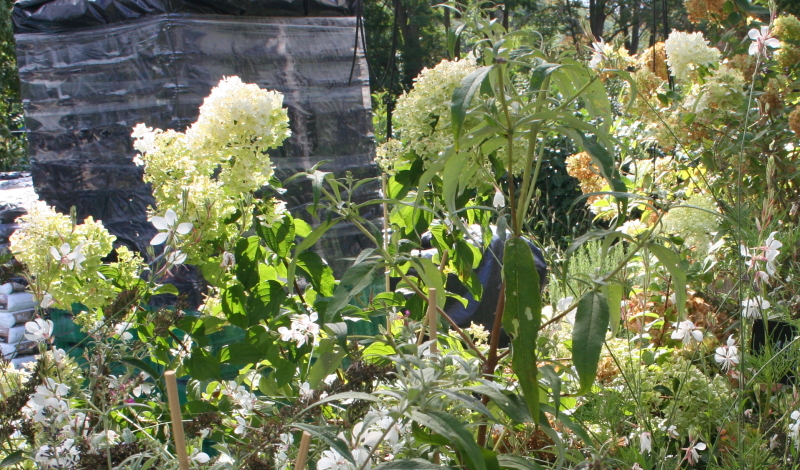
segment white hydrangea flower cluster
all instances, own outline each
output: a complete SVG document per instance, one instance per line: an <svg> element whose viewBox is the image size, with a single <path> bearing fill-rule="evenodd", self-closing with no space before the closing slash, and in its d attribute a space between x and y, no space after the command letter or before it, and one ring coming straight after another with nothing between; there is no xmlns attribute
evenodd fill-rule
<svg viewBox="0 0 800 470"><path fill-rule="evenodd" d="M239 77L224 77L203 102L198 120L186 131L186 143L195 155L195 160L209 160L213 167L220 167L218 179L230 193L247 193L258 189L267 184L273 173L272 163L266 154L267 150L279 147L290 134L287 109L283 108L283 96L280 92L261 89L257 84L244 84Z"/></svg>
<svg viewBox="0 0 800 470"><path fill-rule="evenodd" d="M100 221L95 221L90 216L81 224L73 225L69 216L57 212L42 201L30 207L28 214L20 218L22 228L16 231L10 239L11 251L25 264L35 280L32 287L39 300L45 302L44 307L54 304L69 309L72 303L81 303L90 308L99 308L112 301L116 294L113 285L97 272L103 258L111 252L116 237L108 232ZM120 261L115 266L122 268L126 279L138 279L142 263L140 258L126 249L119 249Z"/></svg>
<svg viewBox="0 0 800 470"><path fill-rule="evenodd" d="M718 49L711 47L701 32L689 33L673 30L666 41L665 45L667 56L667 62L673 75L680 81L690 81L694 76L697 69L702 66L709 67L717 65L721 57L721 53Z"/></svg>
<svg viewBox="0 0 800 470"><path fill-rule="evenodd" d="M684 203L705 210L701 210L691 207L678 207L670 210L662 219L663 228L668 233L679 235L684 238L685 246L693 248L698 255L704 255L708 250L711 239L710 234L718 229L721 219L711 213L720 213L716 203L711 195L706 193L692 193Z"/></svg>
<svg viewBox="0 0 800 470"><path fill-rule="evenodd" d="M684 100L683 107L697 113L707 110L728 109L737 106L744 98L745 79L742 72L725 64L720 64L718 69L713 71L711 75L705 78L703 83L694 84Z"/></svg>
<svg viewBox="0 0 800 470"><path fill-rule="evenodd" d="M140 124L133 129L134 147L141 152L140 159L145 166L144 180L152 185L154 196L160 210L174 210L181 213L180 218L191 223L202 241L225 240L234 233L223 221L238 210L243 196L266 185L273 174L272 163L267 154L267 150L278 147L290 134L287 111L282 107L283 95L278 92L264 90L253 84L245 84L237 77L225 77L201 106L199 119L184 133L169 130L153 129ZM202 252L204 244L193 243L181 248L190 258ZM272 200L274 216L265 217L271 221L280 220L285 210L280 202Z"/></svg>
<svg viewBox="0 0 800 470"><path fill-rule="evenodd" d="M439 154L453 143L451 125L451 98L454 91L467 75L478 68L475 58L470 57L453 61L444 60L432 69L425 68L415 80L414 88L400 97L393 115L400 138L406 146L424 160L428 161L435 160ZM398 160L403 154L398 143L390 141L382 145L386 149L378 151L381 157L377 161L385 169L390 169L404 162Z"/></svg>

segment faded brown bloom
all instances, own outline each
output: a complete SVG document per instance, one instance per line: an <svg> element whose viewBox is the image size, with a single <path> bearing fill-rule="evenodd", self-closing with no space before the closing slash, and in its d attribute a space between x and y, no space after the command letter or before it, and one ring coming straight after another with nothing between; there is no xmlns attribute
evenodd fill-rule
<svg viewBox="0 0 800 470"><path fill-rule="evenodd" d="M790 129L797 134L800 135L800 106L798 106L789 114L788 119Z"/></svg>
<svg viewBox="0 0 800 470"><path fill-rule="evenodd" d="M684 5L687 11L689 20L693 23L697 24L705 20L713 20L715 16L720 17L723 12L723 5L726 0L684 0Z"/></svg>
<svg viewBox="0 0 800 470"><path fill-rule="evenodd" d="M579 180L580 187L583 194L598 192L602 190L606 183L600 174L599 170L592 162L591 156L586 152L581 152L566 158L568 174ZM591 204L601 198L601 196L590 196L587 200L587 204Z"/></svg>
<svg viewBox="0 0 800 470"><path fill-rule="evenodd" d="M644 50L642 53L638 55L637 64L640 70L648 70L662 80L668 80L669 75L667 63L667 56L664 42L657 42L654 47L650 47Z"/></svg>

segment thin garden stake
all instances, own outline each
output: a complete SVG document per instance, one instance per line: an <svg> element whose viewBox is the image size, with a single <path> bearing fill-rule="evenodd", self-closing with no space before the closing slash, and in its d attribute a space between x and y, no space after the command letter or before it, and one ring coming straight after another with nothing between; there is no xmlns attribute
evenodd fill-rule
<svg viewBox="0 0 800 470"><path fill-rule="evenodd" d="M174 371L165 371L164 376L166 384L168 399L172 422L172 427L175 446L179 464L181 470L189 470L189 462L187 453L179 398L176 379Z"/></svg>
<svg viewBox="0 0 800 470"><path fill-rule="evenodd" d="M301 439L299 446L297 459L295 465L294 470L303 470L307 463L311 440L312 435L304 430Z"/></svg>

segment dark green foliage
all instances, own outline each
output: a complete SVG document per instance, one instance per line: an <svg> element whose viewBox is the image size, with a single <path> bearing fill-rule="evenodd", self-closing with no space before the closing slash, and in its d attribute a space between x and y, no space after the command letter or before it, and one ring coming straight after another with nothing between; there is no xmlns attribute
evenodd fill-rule
<svg viewBox="0 0 800 470"><path fill-rule="evenodd" d="M23 118L19 92L19 80L16 65L16 56L11 19L10 16L13 0L3 0L0 10L0 171L8 171L25 169L27 165L26 145L24 135L20 132L23 126Z"/></svg>

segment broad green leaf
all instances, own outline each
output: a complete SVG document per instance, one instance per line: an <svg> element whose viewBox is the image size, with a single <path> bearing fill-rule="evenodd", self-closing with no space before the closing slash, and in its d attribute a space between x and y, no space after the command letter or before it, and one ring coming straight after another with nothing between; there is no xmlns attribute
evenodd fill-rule
<svg viewBox="0 0 800 470"><path fill-rule="evenodd" d="M293 423L289 426L307 432L317 438L329 446L347 460L355 465L355 462L346 443L342 439L338 438L332 430L328 428L302 423Z"/></svg>
<svg viewBox="0 0 800 470"><path fill-rule="evenodd" d="M265 358L265 355L255 346L246 342L241 342L228 345L223 347L218 354L219 361L226 364L239 365L254 364L259 362Z"/></svg>
<svg viewBox="0 0 800 470"><path fill-rule="evenodd" d="M184 366L192 378L200 381L207 380L221 380L221 371L219 361L213 356L204 350L196 347L192 349L191 355L184 361Z"/></svg>
<svg viewBox="0 0 800 470"><path fill-rule="evenodd" d="M547 77L552 73L562 67L562 64L557 64L545 62L542 62L530 71L529 84L529 90L532 92L536 92L541 90L542 85Z"/></svg>
<svg viewBox="0 0 800 470"><path fill-rule="evenodd" d="M374 260L366 260L351 267L346 271L340 282L333 291L333 297L327 306L325 314L325 323L329 322L333 320L335 315L348 304L357 295L370 286L376 276L382 267L382 264Z"/></svg>
<svg viewBox="0 0 800 470"><path fill-rule="evenodd" d="M249 327L249 320L244 306L246 302L246 297L242 289L242 286L237 284L223 290L220 296L222 309L230 323L241 328L245 329Z"/></svg>
<svg viewBox="0 0 800 470"><path fill-rule="evenodd" d="M617 333L620 325L621 315L621 304L623 296L623 285L614 283L607 285L607 295L609 307L610 324L612 335L614 337Z"/></svg>
<svg viewBox="0 0 800 470"><path fill-rule="evenodd" d="M525 403L516 395L510 392L500 390L491 385L478 385L463 388L463 390L471 391L477 393L487 396L510 418L516 422L523 423L529 423L533 422L530 412Z"/></svg>
<svg viewBox="0 0 800 470"><path fill-rule="evenodd" d="M235 270L237 279L246 290L249 290L259 282L259 275L258 264L264 260L266 254L260 244L259 237L254 237L242 238L236 243L235 252L236 265Z"/></svg>
<svg viewBox="0 0 800 470"><path fill-rule="evenodd" d="M609 310L606 298L601 293L590 291L581 298L578 303L572 338L573 363L579 375L580 389L579 393L586 393L591 387L594 382L601 351L609 324Z"/></svg>
<svg viewBox="0 0 800 470"><path fill-rule="evenodd" d="M298 218L294 218L293 220L295 228L295 234L300 237L304 238L310 235L312 231L311 226L307 222L303 220Z"/></svg>
<svg viewBox="0 0 800 470"><path fill-rule="evenodd" d="M312 251L306 251L301 253L297 257L297 266L304 274L306 278L317 292L323 296L328 297L332 296L335 285L335 281L332 269L326 264L318 254Z"/></svg>
<svg viewBox="0 0 800 470"><path fill-rule="evenodd" d="M475 441L471 432L465 428L461 421L452 415L441 411L428 410L424 412L415 410L411 412L411 418L419 424L427 427L436 433L449 439L460 453L466 467L471 470L487 470L487 468L480 448Z"/></svg>
<svg viewBox="0 0 800 470"><path fill-rule="evenodd" d="M21 450L13 452L5 457L0 464L0 468L4 468L9 467L22 462L28 460L28 459Z"/></svg>
<svg viewBox="0 0 800 470"><path fill-rule="evenodd" d="M539 404L539 396L538 373L536 361L536 346L541 319L541 301L539 287L539 277L531 249L526 240L519 238L511 238L506 241L504 254L503 277L505 284L505 306L502 319L505 330L512 338L512 369L517 376L531 416L538 416Z"/></svg>
<svg viewBox="0 0 800 470"><path fill-rule="evenodd" d="M315 389L323 379L334 372L339 366L348 352L337 346L337 342L336 338L326 338L321 340L315 351L314 356L316 360L310 370L306 379L311 389Z"/></svg>
<svg viewBox="0 0 800 470"><path fill-rule="evenodd" d="M464 78L459 86L453 91L451 109L454 141L458 142L460 135L468 110L475 95L480 89L482 84L491 70L493 66L484 66L472 72Z"/></svg>
<svg viewBox="0 0 800 470"><path fill-rule="evenodd" d="M287 215L282 221L271 227L267 227L257 222L257 231L267 246L271 250L279 256L284 258L288 256L291 246L294 242L295 234L295 227L292 217Z"/></svg>
<svg viewBox="0 0 800 470"><path fill-rule="evenodd" d="M414 262L418 267L418 273L427 287L430 288L435 288L437 291L437 306L440 308L444 308L446 299L445 290L445 280L443 274L433 262L427 258L415 258Z"/></svg>
<svg viewBox="0 0 800 470"><path fill-rule="evenodd" d="M436 470L451 469L454 467L441 466L425 460L417 458L409 459L396 460L383 463L374 468L373 470Z"/></svg>
<svg viewBox="0 0 800 470"><path fill-rule="evenodd" d="M672 277L672 288L675 293L677 311L679 319L684 319L687 297L687 287L686 273L680 266L680 259L676 253L668 248L654 243L647 244L648 249L668 271Z"/></svg>
<svg viewBox="0 0 800 470"><path fill-rule="evenodd" d="M286 292L279 282L269 280L261 282L253 288L251 294L247 299L246 306L246 310L249 326L257 325L261 320L267 320L273 318L278 315L281 306L286 297Z"/></svg>
<svg viewBox="0 0 800 470"><path fill-rule="evenodd" d="M501 468L506 468L514 470L541 470L541 467L532 460L520 456L505 454L497 455L498 462Z"/></svg>

